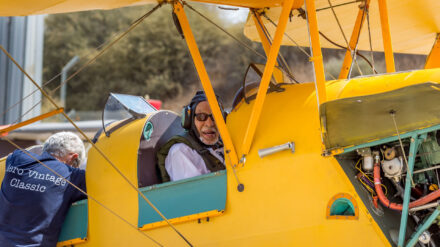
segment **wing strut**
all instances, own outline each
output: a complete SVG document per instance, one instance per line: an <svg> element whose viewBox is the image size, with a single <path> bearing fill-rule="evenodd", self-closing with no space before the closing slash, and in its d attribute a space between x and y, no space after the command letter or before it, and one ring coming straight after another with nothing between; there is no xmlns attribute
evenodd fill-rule
<svg viewBox="0 0 440 247"><path fill-rule="evenodd" d="M271 39L272 39L268 31L264 25L261 19L260 14L256 10L252 9L252 14L256 27L257 30L265 52L267 56L269 55L271 43ZM287 74L291 80L296 81L294 82L299 83L294 77L292 72L289 67L289 66L283 56L279 52L275 66L281 66Z"/></svg>
<svg viewBox="0 0 440 247"><path fill-rule="evenodd" d="M262 109L266 94L275 64L280 47L282 39L283 38L290 12L294 2L294 0L286 0L283 4L282 10L274 38L263 74L256 99L244 137L242 147L242 151L244 156L248 154L255 132Z"/></svg>
<svg viewBox="0 0 440 247"><path fill-rule="evenodd" d="M306 8L306 14L309 32L311 43L312 48L311 51L312 55L310 59L313 63L314 67L315 83L316 90L318 103L318 106L326 101L325 78L323 62L323 58L321 48L319 36L319 32L316 14L315 1L313 0L305 0Z"/></svg>
<svg viewBox="0 0 440 247"><path fill-rule="evenodd" d="M391 40L390 27L388 17L388 10L386 0L378 0L379 9L380 15L381 25L383 41L385 56L386 65L387 73L390 73L395 72L395 66L393 52Z"/></svg>
<svg viewBox="0 0 440 247"><path fill-rule="evenodd" d="M181 232L177 230L174 226L144 194L131 182L127 176L123 174L121 170L105 155L103 151L94 144L90 139L73 121L64 111L59 111L75 128L83 137L86 141L90 143L95 150L100 154L115 171L132 187L159 216L190 246L194 246L185 238ZM80 72L81 69L84 68L92 62L108 48L119 40L135 27L143 20L163 5L160 2L159 4L138 20L124 33L102 50L91 60L79 70L72 75L65 81L62 83L67 83L73 76ZM62 109L48 94L42 87L38 85L32 77L22 68L4 48L0 45L0 50L4 52L8 57L25 75L34 85L49 101L56 109Z"/></svg>
<svg viewBox="0 0 440 247"><path fill-rule="evenodd" d="M437 34L435 42L430 53L427 58L424 69L436 68L439 68L440 66L440 34Z"/></svg>
<svg viewBox="0 0 440 247"><path fill-rule="evenodd" d="M339 75L339 79L346 79L349 73L353 59L354 55L353 53L356 47L359 40L360 33L366 16L365 11L368 11L369 4L370 0L366 0L364 5L363 8L359 9L357 17L352 33L348 46L347 52L346 52L341 70Z"/></svg>
<svg viewBox="0 0 440 247"><path fill-rule="evenodd" d="M176 1L174 4L174 12L176 15L182 28L183 34L194 62L197 71L202 85L205 92L214 117L215 121L225 146L225 152L230 159L233 167L238 165L238 160L237 155L228 130L219 107L214 91L207 72L202 59L196 42L190 27L187 17L183 8L183 6L180 2Z"/></svg>
<svg viewBox="0 0 440 247"><path fill-rule="evenodd" d="M0 129L0 136L2 136L4 134L19 128L30 124L41 120L55 115L64 111L64 109L62 108L58 108L54 110L44 114L42 114L36 117L26 120L22 122L11 125L5 128ZM1 45L0 48L3 48Z"/></svg>

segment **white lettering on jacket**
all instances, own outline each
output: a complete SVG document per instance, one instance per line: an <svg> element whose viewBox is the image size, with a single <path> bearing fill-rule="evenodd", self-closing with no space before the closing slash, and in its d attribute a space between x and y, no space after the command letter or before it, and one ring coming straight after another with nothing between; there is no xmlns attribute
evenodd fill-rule
<svg viewBox="0 0 440 247"><path fill-rule="evenodd" d="M10 180L10 186L16 188L26 190L39 192L44 193L46 190L46 186L43 186L40 184L27 183L23 182L20 179L14 178Z"/></svg>

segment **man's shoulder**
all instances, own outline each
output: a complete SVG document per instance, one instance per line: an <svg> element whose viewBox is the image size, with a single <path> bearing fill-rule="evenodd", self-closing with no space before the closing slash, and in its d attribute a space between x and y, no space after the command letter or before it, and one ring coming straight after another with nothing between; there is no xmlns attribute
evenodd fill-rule
<svg viewBox="0 0 440 247"><path fill-rule="evenodd" d="M182 134L176 135L171 137L166 143L161 146L158 152L158 155L161 155L166 157L170 151L172 147L177 146L181 146L176 144L181 144L189 146L191 146L191 142L187 139L185 133ZM176 149L176 148L177 147L173 148Z"/></svg>
<svg viewBox="0 0 440 247"><path fill-rule="evenodd" d="M25 165L34 163L45 162L49 161L54 162L52 161L59 162L54 157L49 154L45 152L40 155L30 152L26 151L26 152L19 149L18 149L13 152L13 153L9 155L7 161L8 165L14 164L15 165Z"/></svg>
<svg viewBox="0 0 440 247"><path fill-rule="evenodd" d="M175 143L170 147L169 154L171 155L181 153L187 153L193 151L193 149L191 147L184 143Z"/></svg>
<svg viewBox="0 0 440 247"><path fill-rule="evenodd" d="M182 133L171 137L167 142L168 145L172 146L176 144L183 143L189 146L190 144L191 146L191 141L189 140L190 136L187 131L186 133L186 131Z"/></svg>

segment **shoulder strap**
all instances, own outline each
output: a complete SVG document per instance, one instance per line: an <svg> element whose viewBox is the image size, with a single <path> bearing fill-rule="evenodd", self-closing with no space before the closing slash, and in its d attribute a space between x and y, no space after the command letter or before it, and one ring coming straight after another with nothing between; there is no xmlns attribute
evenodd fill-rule
<svg viewBox="0 0 440 247"><path fill-rule="evenodd" d="M187 132L180 136L184 137L184 138L191 143L190 147L197 151L199 154L203 159L208 169L212 172L223 170L225 167L222 161L218 160L214 155L212 155L210 151L206 148L201 145L198 140L196 140L194 136Z"/></svg>
<svg viewBox="0 0 440 247"><path fill-rule="evenodd" d="M191 143L190 143L183 137L179 135L175 135L177 136L174 136L158 150L157 154L156 154L158 165L162 180L162 182L166 182L170 181L170 178L166 170L165 165L165 160L168 154L171 147L172 146L177 143L184 143L189 146L191 146Z"/></svg>
<svg viewBox="0 0 440 247"><path fill-rule="evenodd" d="M213 172L225 169L223 163L219 160L213 155L196 140L192 135L185 131L183 134L177 135L173 137L165 144L161 147L157 153L158 164L162 179L162 182L170 181L170 178L166 170L165 165L165 160L167 156L172 145L179 143L183 143L187 145L191 148L195 150L203 159L208 169Z"/></svg>

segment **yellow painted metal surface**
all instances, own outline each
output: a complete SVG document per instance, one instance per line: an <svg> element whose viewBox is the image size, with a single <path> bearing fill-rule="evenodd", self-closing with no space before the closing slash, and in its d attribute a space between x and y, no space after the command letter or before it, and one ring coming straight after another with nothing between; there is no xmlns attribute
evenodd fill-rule
<svg viewBox="0 0 440 247"><path fill-rule="evenodd" d="M176 228L196 246L352 246L356 244L360 246L390 246L389 242L374 221L335 158L321 156L321 135L315 86L311 83L293 85L285 85L285 92L269 94L259 92L260 98L248 104L241 104L228 117L227 129L231 135L231 145L236 147L238 155L247 154L246 165L236 170L236 175L245 186L245 191L237 192L237 181L228 160L227 170L227 202L225 210L221 216L199 222L192 220L178 224ZM93 148L89 153L87 169L87 192L116 212L133 225L137 226L138 216L138 194ZM343 80L331 81L325 84L328 100L383 92L426 81L439 81L440 75L439 68L425 71L420 71L354 79L350 81ZM89 223L88 240L79 246L155 246L153 242L144 236L137 228L133 228L111 214L93 201L89 200ZM141 119L132 122L98 141L97 145L133 184L137 184L137 166L139 142L146 119ZM358 220L343 221L327 219L326 214L327 203L338 193L350 194L359 203ZM185 242L168 226L143 231L165 246L186 246ZM261 158L257 154L260 149L274 146L294 140L296 148L295 152L285 151ZM281 33L276 34L273 46L271 50L262 85L266 89L279 45ZM253 119L255 125L251 131L253 138L249 138L243 131L248 125L248 119ZM211 103L213 96L209 88L204 86ZM63 5L52 1L54 11ZM279 27L283 29L282 23L288 16L283 13ZM236 1L236 2L266 3L269 1ZM4 170L4 158L0 163L0 175ZM116 5L125 3L109 1L107 5ZM196 44L188 43L190 49L196 50ZM210 83L207 75L201 83ZM313 2L308 1L308 6L313 9ZM190 33L184 28L187 39ZM249 140L249 146L239 144L248 143L244 140ZM314 38L312 42L319 42L319 38ZM286 1L290 6L294 0ZM184 27L188 23L180 22ZM283 12L290 12L286 7ZM130 3L136 4L141 3L134 1ZM280 2L272 1L274 5ZM199 60L198 66L203 65Z"/></svg>
<svg viewBox="0 0 440 247"><path fill-rule="evenodd" d="M176 227L194 246L354 246L391 246L367 210L337 161L332 157L321 157L320 127L317 109L317 102L313 83L301 84L285 85L285 92L268 94L262 109L261 117L255 132L255 138L247 156L246 166L236 169L237 177L245 186L244 192L238 192L236 179L229 165L227 167L227 197L226 208L222 215L201 221L194 220L178 223ZM89 193L133 224L137 226L138 214L138 194L92 149L89 153L87 168L87 188ZM350 80L330 81L326 83L329 100L341 98L382 92L426 81L440 81L440 68L389 75L360 78ZM153 242L141 234L138 229L132 228L89 199L89 224L88 241L77 246L156 246ZM113 132L109 138L104 136L96 143L129 179L132 183L137 184L137 165L139 141L146 119L139 119ZM350 194L359 205L358 220L337 220L327 219L326 211L329 200L339 193ZM243 132L255 104L255 100L248 104L242 104L229 115L227 125L239 155L243 153L240 145L245 137ZM187 246L169 226L164 226L153 229L145 229L146 233L165 246ZM260 149L274 146L294 140L296 148L295 152L284 151L261 158L257 154Z"/></svg>
<svg viewBox="0 0 440 247"><path fill-rule="evenodd" d="M76 238L76 239L69 240L61 242L58 242L56 246L59 247L66 246L70 246L86 242L88 240L80 238Z"/></svg>
<svg viewBox="0 0 440 247"><path fill-rule="evenodd" d="M349 43L349 48L346 52L341 70L338 79L346 79L349 73L350 67L351 67L353 54L352 53L356 49L356 45L358 42L358 38L361 31L361 29L365 22L366 17L367 17L366 13L363 8L360 8L357 16ZM367 9L369 8L370 0L366 0L365 6ZM344 48L347 45L343 44Z"/></svg>
<svg viewBox="0 0 440 247"><path fill-rule="evenodd" d="M359 218L359 207L356 199L351 196L350 194L344 193L338 193L330 199L327 205L326 214L327 219L346 220L358 220ZM337 200L343 198L344 198L348 200L353 204L354 210L354 214L353 216L345 215L331 215L331 207L333 203Z"/></svg>
<svg viewBox="0 0 440 247"><path fill-rule="evenodd" d="M7 156L6 156L2 158L0 158L0 185L4 177L5 173L5 165Z"/></svg>
<svg viewBox="0 0 440 247"><path fill-rule="evenodd" d="M245 135L242 146L243 151L246 156L248 152L252 143L256 127L257 127L266 95L267 89L269 85L272 74L276 61L282 40L284 36L284 33L292 6L294 2L293 0L286 0L284 3L283 10L280 16L277 29L271 46L269 54L260 84L257 95L254 107L248 123L247 128L245 128Z"/></svg>
<svg viewBox="0 0 440 247"><path fill-rule="evenodd" d="M437 34L435 41L430 53L427 58L425 65L425 69L436 68L440 68L440 34Z"/></svg>
<svg viewBox="0 0 440 247"><path fill-rule="evenodd" d="M387 0L378 0L379 9L381 25L382 29L382 36L384 48L386 65L386 70L388 73L395 72L395 68L393 52L391 36L390 31L388 12Z"/></svg>
<svg viewBox="0 0 440 247"><path fill-rule="evenodd" d="M403 72L391 74L386 74L354 78L350 80L339 80L327 82L327 89L328 101L348 97L352 97L382 93L407 86L425 82L440 82L440 69L429 69L427 70L417 70L409 72Z"/></svg>
<svg viewBox="0 0 440 247"><path fill-rule="evenodd" d="M205 218L213 217L223 215L224 211L213 210L211 211L205 212L197 214L180 217L171 219L168 220L173 224L177 224L194 220ZM168 226L168 225L165 221L162 221L158 222L147 224L141 227L140 230L148 230L164 226Z"/></svg>
<svg viewBox="0 0 440 247"><path fill-rule="evenodd" d="M312 49L312 56L311 61L313 62L315 75L315 85L318 96L318 105L324 103L326 100L325 79L323 60L321 48L321 44L319 36L319 30L317 21L316 16L316 10L314 0L306 0L306 9L308 17L308 23L310 35Z"/></svg>
<svg viewBox="0 0 440 247"><path fill-rule="evenodd" d="M60 108L38 116L13 125L7 127L2 129L0 129L0 135L14 130L30 124L52 116L60 113L64 111L64 109L62 108Z"/></svg>
<svg viewBox="0 0 440 247"><path fill-rule="evenodd" d="M285 92L267 94L260 121L256 129L254 141L247 156L246 166L236 169L237 177L245 186L245 190L239 193L236 188L237 183L230 165L227 166L227 197L226 208L222 215L205 220L181 222L175 226L194 246L354 246L391 246L367 210L337 161L332 157L321 157L320 130L315 91L313 83L285 85ZM137 224L138 196L95 152L91 151L89 157L87 168L87 190L131 222ZM440 69L425 70L389 75L326 82L329 101L340 98L382 92L426 81L440 81ZM89 203L89 240L80 246L155 246L152 242L92 202ZM139 140L145 120L138 120L114 132L110 138L104 137L98 141L97 145L102 148L133 183L137 183L136 165ZM239 144L245 139L243 131L255 105L255 100L248 104L242 104L229 115L227 125L239 156L243 153ZM327 204L338 193L349 194L358 205L358 220L336 220L327 218ZM143 231L165 246L185 246L185 244L168 225ZM257 154L260 149L274 146L294 140L296 148L295 153L284 151L261 158Z"/></svg>
<svg viewBox="0 0 440 247"><path fill-rule="evenodd" d="M252 18L254 19L254 22L260 38L260 43L261 41L264 50L267 57L269 56L271 44L266 35L267 35L266 31L262 29L263 25L264 25L262 19L261 21L261 17L257 12L256 16L255 14L252 14ZM278 62L276 62L276 66L278 66Z"/></svg>
<svg viewBox="0 0 440 247"><path fill-rule="evenodd" d="M231 168L227 165L227 202L225 210L222 215L201 221L193 220L177 224L176 228L180 231L196 246L351 246L355 243L360 246L391 246L367 210L337 161L332 157L321 157L320 132L315 91L313 83L286 85L284 92L267 94L260 121L256 129L254 142L248 153L246 166L236 169L237 177L245 186L245 190L239 193L236 188L237 183ZM92 149L89 153L87 168L87 188L89 193L133 224L137 226L138 214L138 194ZM395 74L326 82L328 100L383 92L427 81L440 82L440 68ZM88 240L78 246L154 246L154 243L89 199L89 225ZM141 118L117 130L108 137L103 137L96 143L129 179L132 183L137 184L137 164L139 140L146 120ZM338 193L351 194L359 207L359 218L355 220L332 220L326 218L326 209L329 201ZM243 130L256 102L252 100L250 104L242 104L229 115L227 125L238 153L242 154L241 146L244 136ZM165 246L185 246L185 244L170 227L164 226L143 231ZM274 146L294 140L296 148L295 153L284 151L260 158L257 153L260 149ZM4 158L0 163L0 172L4 172Z"/></svg>
<svg viewBox="0 0 440 247"><path fill-rule="evenodd" d="M266 56L268 56L270 51L270 47L271 45L267 38L265 34L265 31L260 27L264 24L263 23L259 14L255 15L252 14L252 17L254 21L258 34L260 38L260 43L261 41L264 50L266 54Z"/></svg>
<svg viewBox="0 0 440 247"><path fill-rule="evenodd" d="M12 1L8 0L0 0L0 16L21 16L47 14L71 12L91 10L102 9L110 9L146 4L156 4L163 1L161 0L95 0L91 1L85 0L41 0L37 1L27 0L16 0ZM281 6L283 0L206 0L198 0L194 2L200 2L235 6L257 8Z"/></svg>
<svg viewBox="0 0 440 247"><path fill-rule="evenodd" d="M394 52L417 54L428 54L432 47L432 43L435 38L437 33L440 33L440 15L436 14L440 11L440 1L436 0L387 0L389 23L393 48ZM329 7L328 0L316 0L317 17L320 30L333 41L341 45L346 45L339 29L336 21ZM294 10L292 20L288 25L286 31L300 46L309 47L309 37L307 29L306 22L302 17L298 17L298 12ZM381 26L378 5L378 0L370 1L370 19L373 50L378 51L384 51L381 33ZM361 2L358 2L334 8L342 26L343 30L347 34L352 32L357 16L359 10L358 6ZM253 20L248 19L245 29L245 34L250 40L259 41L259 37ZM368 32L367 28L363 28L361 34L358 47L359 50L370 50L369 45ZM266 13L272 20L277 21L282 8L277 8L270 8ZM324 48L337 48L326 40L321 40L321 46ZM272 35L275 31L275 28L268 21L262 18ZM331 0L333 6L352 1L340 0ZM296 45L287 39L283 39L283 45Z"/></svg>
<svg viewBox="0 0 440 247"><path fill-rule="evenodd" d="M223 141L226 150L225 154L227 154L231 160L234 165L238 165L238 160L235 149L234 145L232 143L230 135L227 128L216 97L213 89L207 72L202 59L198 48L182 5L180 2L174 2L174 12L177 16L180 24L182 28L183 33L194 63L207 98L218 129Z"/></svg>
<svg viewBox="0 0 440 247"><path fill-rule="evenodd" d="M92 148L88 154L88 161L86 169L86 180L87 192L99 201L128 221L133 225L137 227L138 213L138 194L108 163L97 151ZM88 200L89 217L88 240L81 246L136 246L140 243L153 244L153 242L141 234L137 229L130 226L114 216L92 200ZM122 127L111 134L110 137L103 136L96 144L104 153L132 183L137 185L137 167L138 149L143 127L145 123L146 119L141 119L133 121L130 125Z"/></svg>

